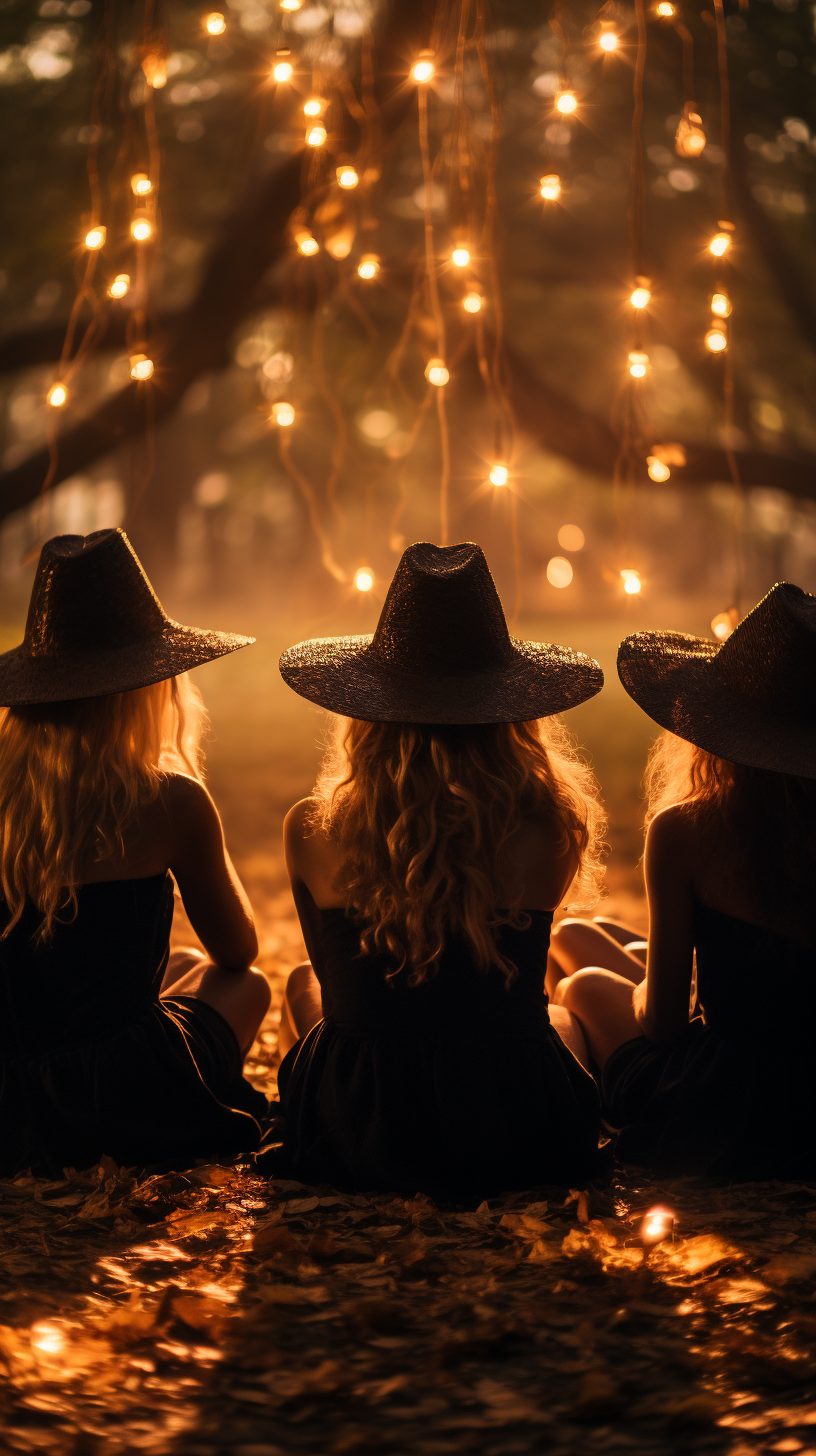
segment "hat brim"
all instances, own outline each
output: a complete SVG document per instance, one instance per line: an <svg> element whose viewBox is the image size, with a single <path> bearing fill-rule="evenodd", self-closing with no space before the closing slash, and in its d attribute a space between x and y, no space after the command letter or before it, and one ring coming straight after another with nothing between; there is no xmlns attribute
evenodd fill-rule
<svg viewBox="0 0 816 1456"><path fill-rule="evenodd" d="M21 646L0 655L0 705L8 707L100 697L152 685L229 654L256 641L251 637L190 627L169 620L163 629L120 646L35 658Z"/></svg>
<svg viewBox="0 0 816 1456"><path fill-rule="evenodd" d="M302 697L341 716L374 722L473 724L529 721L574 708L597 694L603 686L603 671L594 659L558 645L511 640L514 658L504 667L451 676L438 676L401 671L371 655L372 635L307 640L283 652L279 666L285 682Z"/></svg>
<svg viewBox="0 0 816 1456"><path fill-rule="evenodd" d="M812 779L816 778L816 729L813 725L786 717L734 690L718 671L716 663L719 646L707 639L674 632L639 632L625 639L619 647L617 662L620 680L629 695L656 724L720 759L750 767Z"/></svg>

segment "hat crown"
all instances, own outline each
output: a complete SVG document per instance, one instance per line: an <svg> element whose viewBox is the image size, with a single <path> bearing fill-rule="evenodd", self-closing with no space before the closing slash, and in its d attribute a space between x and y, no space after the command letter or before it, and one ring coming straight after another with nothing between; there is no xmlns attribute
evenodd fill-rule
<svg viewBox="0 0 816 1456"><path fill-rule="evenodd" d="M30 602L22 651L35 659L52 658L61 654L119 647L162 630L169 622L125 533L120 528L97 531L87 536L65 535L52 538L42 549Z"/></svg>
<svg viewBox="0 0 816 1456"><path fill-rule="evenodd" d="M715 670L725 685L750 701L766 704L776 712L802 720L816 721L816 597L789 583L777 583L738 625L716 654Z"/></svg>
<svg viewBox="0 0 816 1456"><path fill-rule="evenodd" d="M406 549L395 572L367 655L394 669L448 677L504 667L515 657L498 593L482 549L472 542L449 546L418 543Z"/></svg>

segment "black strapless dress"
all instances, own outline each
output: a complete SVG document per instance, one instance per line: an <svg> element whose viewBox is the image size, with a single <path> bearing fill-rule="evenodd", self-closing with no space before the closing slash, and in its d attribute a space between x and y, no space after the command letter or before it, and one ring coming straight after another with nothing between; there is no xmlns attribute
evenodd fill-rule
<svg viewBox="0 0 816 1456"><path fill-rule="evenodd" d="M604 1068L603 1087L610 1122L621 1131L617 1147L619 1160L666 1173L694 1173L739 1180L812 1179L816 1174L816 1075L812 1045L816 1030L816 952L788 938L713 909L695 900L694 924L700 1015L695 1017L677 1042L660 1047L640 1036L616 1049Z"/></svg>
<svg viewBox="0 0 816 1456"><path fill-rule="evenodd" d="M174 897L171 877L165 876L91 884L80 888L75 920L56 925L49 941L36 940L41 915L30 904L8 937L0 942L0 1170L6 1173L29 1167L58 1177L64 1167L87 1168L105 1153L125 1167L172 1163L187 1166L198 1157L234 1154L256 1147L268 1102L243 1079L239 1049L233 1031L217 1011L191 997L159 1000L159 992L168 957ZM8 911L0 901L0 931L8 921Z"/></svg>
<svg viewBox="0 0 816 1456"><path fill-rule="evenodd" d="M499 945L520 972L508 990L502 973L476 969L464 944L451 942L434 977L412 988L403 975L387 980L394 963L384 954L361 956L359 926L340 909L317 911L310 917L319 933L311 947L315 971L321 983L324 1017L284 1058L278 1077L287 1130L281 1161L305 1181L466 1200L505 1190L547 1183L582 1186L599 1171L600 1100L593 1081L550 1025L543 985L552 914L532 912L527 930L503 929Z"/></svg>

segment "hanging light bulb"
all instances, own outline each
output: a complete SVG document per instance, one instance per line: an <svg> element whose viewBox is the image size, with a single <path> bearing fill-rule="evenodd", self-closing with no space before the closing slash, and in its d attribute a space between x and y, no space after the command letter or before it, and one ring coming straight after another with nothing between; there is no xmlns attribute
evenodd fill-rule
<svg viewBox="0 0 816 1456"><path fill-rule="evenodd" d="M658 15L664 18L670 18L674 16L675 12L675 6L668 0L660 0L657 6L657 11Z"/></svg>
<svg viewBox="0 0 816 1456"><path fill-rule="evenodd" d="M677 128L675 136L675 148L678 155L684 158L696 158L702 153L706 145L706 138L702 125L701 115L687 103Z"/></svg>
<svg viewBox="0 0 816 1456"><path fill-rule="evenodd" d="M219 12L212 12L206 16L205 27L208 34L215 36L224 34L226 30L226 23L224 15Z"/></svg>
<svg viewBox="0 0 816 1456"><path fill-rule="evenodd" d="M48 392L47 397L47 403L54 408L60 408L66 404L68 396L66 387L61 383L55 383Z"/></svg>
<svg viewBox="0 0 816 1456"><path fill-rule="evenodd" d="M326 249L330 256L337 260L342 260L350 255L353 239L353 231L345 230L337 233L330 238L326 240Z"/></svg>
<svg viewBox="0 0 816 1456"><path fill-rule="evenodd" d="M357 187L359 180L359 176L355 168L350 165L344 165L336 168L336 176L338 184L343 189L350 190Z"/></svg>
<svg viewBox="0 0 816 1456"><path fill-rule="evenodd" d="M638 379L642 378L646 375L649 364L649 355L645 351L639 350L632 350L628 356L628 362L629 372L632 377Z"/></svg>
<svg viewBox="0 0 816 1456"><path fill-rule="evenodd" d="M563 90L557 93L556 100L556 108L559 113L563 115L571 115L576 111L578 103L574 92L570 90Z"/></svg>
<svg viewBox="0 0 816 1456"><path fill-rule="evenodd" d="M380 264L378 256L372 253L362 256L358 265L357 271L360 278L367 281L374 279L378 274L380 270Z"/></svg>
<svg viewBox="0 0 816 1456"><path fill-rule="evenodd" d="M709 251L715 256L720 257L726 254L729 250L732 244L732 238L729 232L723 231L719 231L711 239L709 245Z"/></svg>
<svg viewBox="0 0 816 1456"><path fill-rule="evenodd" d="M435 357L428 361L425 370L425 377L431 384L437 387L444 387L448 382L450 377L449 372L443 359Z"/></svg>
<svg viewBox="0 0 816 1456"><path fill-rule="evenodd" d="M278 84L285 84L292 80L294 72L293 67L289 58L290 52L288 48L280 48L276 54L276 61L272 68L272 77Z"/></svg>
<svg viewBox="0 0 816 1456"><path fill-rule="evenodd" d="M550 559L546 568L547 581L553 586L559 589L563 589L569 586L573 579L574 572L571 562L566 558L557 556Z"/></svg>
<svg viewBox="0 0 816 1456"><path fill-rule="evenodd" d="M671 1235L675 1217L672 1210L663 1206L655 1206L647 1211L641 1223L640 1230L640 1240L648 1248L664 1240Z"/></svg>
<svg viewBox="0 0 816 1456"><path fill-rule="evenodd" d="M727 335L723 325L713 325L706 334L704 340L706 348L713 353L719 353L725 351L727 347Z"/></svg>
<svg viewBox="0 0 816 1456"><path fill-rule="evenodd" d="M599 38L599 43L600 47L604 52L611 53L617 49L619 44L619 38L614 29L608 28L604 28Z"/></svg>
<svg viewBox="0 0 816 1456"><path fill-rule="evenodd" d="M362 593L366 593L372 589L374 582L374 577L372 571L366 567L361 567L355 572L354 583L356 589Z"/></svg>
<svg viewBox="0 0 816 1456"><path fill-rule="evenodd" d="M540 194L544 200L551 201L555 201L560 197L561 191L561 182L560 177L556 174L549 174L541 178L540 183Z"/></svg>
<svg viewBox="0 0 816 1456"><path fill-rule="evenodd" d="M507 484L509 477L509 469L505 464L497 462L490 467L489 474L489 479L494 486L501 487Z"/></svg>
<svg viewBox="0 0 816 1456"><path fill-rule="evenodd" d="M302 6L302 0L279 0L280 8L285 11L292 12L299 10Z"/></svg>
<svg viewBox="0 0 816 1456"><path fill-rule="evenodd" d="M131 176L130 183L133 194L137 196L143 196L152 192L152 183L148 175L143 172L137 172Z"/></svg>
<svg viewBox="0 0 816 1456"><path fill-rule="evenodd" d="M95 251L100 249L104 246L106 239L106 227L101 225L94 225L86 234L84 240L85 247L90 251Z"/></svg>
<svg viewBox="0 0 816 1456"><path fill-rule="evenodd" d="M463 298L463 307L466 312L470 314L476 314L481 311L483 304L483 297L477 292L470 292Z"/></svg>
<svg viewBox="0 0 816 1456"><path fill-rule="evenodd" d="M142 68L148 83L155 89L163 89L167 82L167 72L166 57L156 54L148 54L142 62Z"/></svg>
<svg viewBox="0 0 816 1456"><path fill-rule="evenodd" d="M423 50L412 67L410 74L414 82L421 84L428 83L435 75L434 54L432 50Z"/></svg>
<svg viewBox="0 0 816 1456"><path fill-rule="evenodd" d="M319 147L323 146L327 138L326 128L321 123L310 128L306 136L306 140L307 144L313 147Z"/></svg>
<svg viewBox="0 0 816 1456"><path fill-rule="evenodd" d="M468 248L458 243L453 249L451 255L451 260L455 267L464 268L469 264L471 256Z"/></svg>
<svg viewBox="0 0 816 1456"><path fill-rule="evenodd" d="M273 404L271 417L279 427L287 428L294 424L295 418L295 411L293 406L288 402L282 401Z"/></svg>
<svg viewBox="0 0 816 1456"><path fill-rule="evenodd" d="M633 595L640 594L642 587L639 571L632 569L625 569L620 572L623 583L623 588L626 594Z"/></svg>
<svg viewBox="0 0 816 1456"><path fill-rule="evenodd" d="M715 615L711 622L711 629L714 636L721 642L728 640L739 620L739 614L734 606L725 611Z"/></svg>
<svg viewBox="0 0 816 1456"><path fill-rule="evenodd" d="M150 379L154 372L154 363L149 357L142 353L137 353L130 356L130 374L132 379L136 381L142 382Z"/></svg>
<svg viewBox="0 0 816 1456"><path fill-rule="evenodd" d="M153 236L153 224L145 215L141 215L134 218L131 224L131 235L135 241L142 242L148 241Z"/></svg>
<svg viewBox="0 0 816 1456"><path fill-rule="evenodd" d="M302 229L296 235L296 241L299 252L305 256L313 256L317 254L319 250L319 243L308 230Z"/></svg>
<svg viewBox="0 0 816 1456"><path fill-rule="evenodd" d="M128 293L130 286L130 274L123 273L116 276L111 283L108 290L111 297L117 299L124 297Z"/></svg>
<svg viewBox="0 0 816 1456"><path fill-rule="evenodd" d="M303 104L303 112L308 117L319 117L325 109L326 102L318 97L311 97Z"/></svg>
<svg viewBox="0 0 816 1456"><path fill-rule="evenodd" d="M629 302L637 310L643 310L651 300L650 279L639 275L636 280L636 286L630 295Z"/></svg>
<svg viewBox="0 0 816 1456"><path fill-rule="evenodd" d="M718 317L725 318L731 315L732 307L729 297L725 292L715 292L712 296L710 301L711 313Z"/></svg>
<svg viewBox="0 0 816 1456"><path fill-rule="evenodd" d="M663 483L669 479L671 474L669 466L663 462L660 458L654 455L647 456L647 470L650 479L657 483Z"/></svg>

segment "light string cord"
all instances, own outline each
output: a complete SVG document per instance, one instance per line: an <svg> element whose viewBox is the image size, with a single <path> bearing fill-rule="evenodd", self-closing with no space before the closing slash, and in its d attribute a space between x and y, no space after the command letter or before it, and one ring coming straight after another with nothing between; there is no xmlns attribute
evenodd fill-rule
<svg viewBox="0 0 816 1456"><path fill-rule="evenodd" d="M421 84L418 88L418 103L419 143L422 162L424 191L423 209L425 262L425 276L429 299L436 332L437 353L443 361L446 353L446 332L444 314L441 306L438 285L432 213L432 170L429 150L427 88ZM438 424L441 460L439 492L439 517L440 545L448 544L449 520L450 447L444 384L436 387Z"/></svg>
<svg viewBox="0 0 816 1456"><path fill-rule="evenodd" d="M643 238L645 175L643 152L644 81L647 49L646 13L644 0L635 0L637 27L637 48L633 84L632 143L630 176L629 232L633 274L637 277L644 273ZM632 377L631 373L623 388L623 417L620 445L615 462L613 476L613 500L619 528L623 529L621 485L634 485L635 455L644 435L645 427L639 380ZM633 320L632 342L634 351L642 349L641 324L637 310Z"/></svg>

